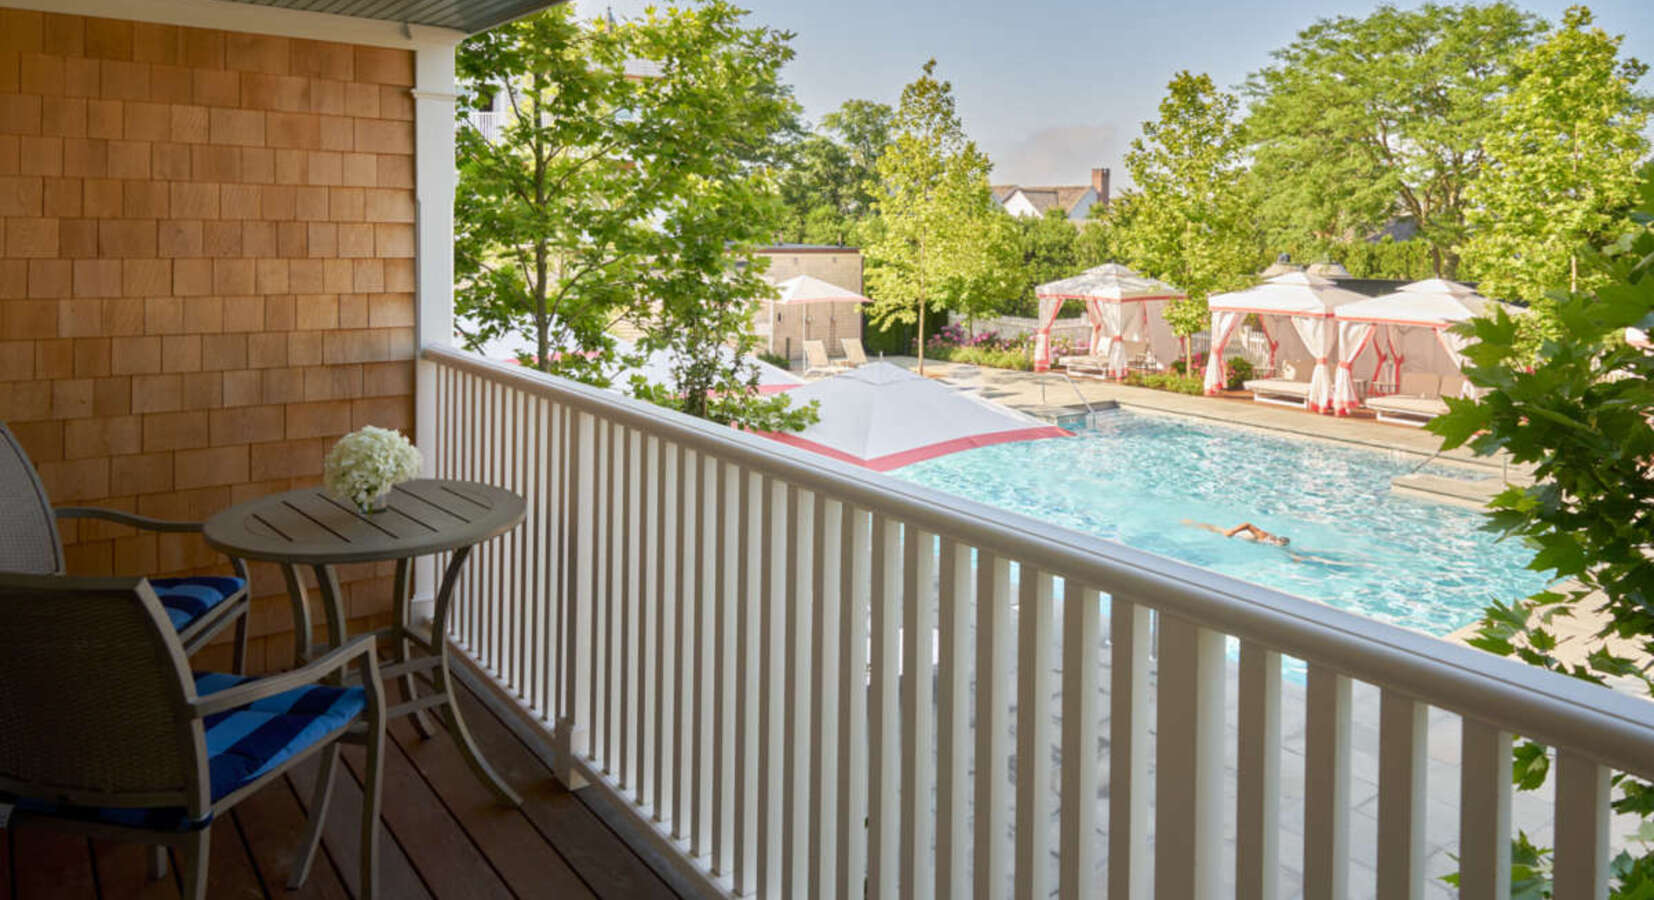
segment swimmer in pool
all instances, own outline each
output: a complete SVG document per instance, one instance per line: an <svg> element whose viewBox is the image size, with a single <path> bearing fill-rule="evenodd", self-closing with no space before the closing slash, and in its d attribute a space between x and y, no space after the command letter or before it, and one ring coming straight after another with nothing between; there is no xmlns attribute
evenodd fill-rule
<svg viewBox="0 0 1654 900"><path fill-rule="evenodd" d="M1245 522L1232 528L1224 529L1209 523L1199 522L1185 519L1182 524L1219 534L1228 538L1236 538L1285 548L1291 543L1289 538L1269 532L1249 522ZM1311 554L1302 554L1288 550L1288 556L1296 563L1308 562L1342 568L1354 568L1357 564Z"/></svg>
<svg viewBox="0 0 1654 900"><path fill-rule="evenodd" d="M1286 547L1290 543L1290 539L1267 531L1249 522L1244 522L1232 528L1224 529L1212 524L1190 520L1183 520L1182 524L1210 531L1228 538L1237 538Z"/></svg>

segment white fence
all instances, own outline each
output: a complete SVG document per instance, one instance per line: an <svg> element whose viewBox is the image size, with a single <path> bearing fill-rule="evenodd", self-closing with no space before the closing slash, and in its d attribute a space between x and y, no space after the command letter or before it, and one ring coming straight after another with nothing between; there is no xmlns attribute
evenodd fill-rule
<svg viewBox="0 0 1654 900"><path fill-rule="evenodd" d="M555 736L566 778L585 779L629 808L679 866L729 894L781 897L1273 897L1301 890L1306 899L1426 896L1426 827L1444 828L1426 740L1429 709L1462 715L1457 756L1457 855L1466 899L1508 898L1512 734L1554 747L1556 897L1605 897L1611 772L1654 775L1654 707L1639 700L1006 512L884 478L611 394L444 349L424 350L420 415L434 417L438 474L489 480L530 498L527 523L472 555L451 636ZM1356 734L1351 685L1378 698L1378 736ZM1354 841L1373 842L1377 886L1351 884ZM1283 765L1283 720L1302 719L1302 767ZM1354 805L1376 802L1376 835L1353 833ZM1307 661L1305 685L1282 687L1282 657ZM1376 742L1375 770L1352 774L1355 744ZM1377 782L1376 799L1351 795L1356 777ZM1288 820L1301 822L1302 848L1281 839Z"/></svg>

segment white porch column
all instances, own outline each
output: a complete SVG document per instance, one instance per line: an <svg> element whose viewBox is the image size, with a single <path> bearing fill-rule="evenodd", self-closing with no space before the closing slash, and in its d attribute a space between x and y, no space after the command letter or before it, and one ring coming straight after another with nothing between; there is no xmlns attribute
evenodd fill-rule
<svg viewBox="0 0 1654 900"><path fill-rule="evenodd" d="M456 86L454 54L457 45L448 39L419 44L415 51L415 87L410 91L415 100L417 245L416 268L416 346L451 345L453 334L453 272L454 196L457 178L454 133ZM437 443L436 366L420 358L416 363L415 412L415 442L423 451L423 476L435 476ZM414 621L424 621L431 615L436 583L434 559L421 559L415 566Z"/></svg>

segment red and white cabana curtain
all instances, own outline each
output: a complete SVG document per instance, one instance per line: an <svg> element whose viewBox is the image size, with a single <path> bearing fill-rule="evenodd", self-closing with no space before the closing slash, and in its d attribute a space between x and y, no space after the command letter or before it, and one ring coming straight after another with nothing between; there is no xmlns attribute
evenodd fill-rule
<svg viewBox="0 0 1654 900"><path fill-rule="evenodd" d="M1339 335L1333 319L1325 316L1291 316L1290 321L1306 348L1314 356L1314 365L1305 407L1312 412L1332 411L1333 380L1331 361L1336 349Z"/></svg>
<svg viewBox="0 0 1654 900"><path fill-rule="evenodd" d="M1211 339L1204 383L1204 392L1208 395L1216 395L1227 384L1227 367L1224 355L1225 347L1248 314L1240 311L1216 310L1212 312Z"/></svg>
<svg viewBox="0 0 1654 900"><path fill-rule="evenodd" d="M1331 410L1338 415L1348 415L1360 406L1360 398L1354 386L1353 366L1374 336L1377 328L1373 323L1358 321L1337 321L1337 338L1340 355L1332 389Z"/></svg>
<svg viewBox="0 0 1654 900"><path fill-rule="evenodd" d="M1127 371L1127 358L1124 344L1128 311L1124 303L1087 300L1087 306L1092 322L1092 338L1090 350L1091 355L1106 357L1109 374L1116 378L1123 378ZM1142 304L1135 304L1130 313L1142 313Z"/></svg>
<svg viewBox="0 0 1654 900"><path fill-rule="evenodd" d="M1445 327L1438 327L1434 331L1449 360L1458 372L1462 373L1465 365L1468 361L1464 351L1473 341L1473 338L1459 334ZM1460 390L1460 397L1470 398L1475 396L1474 387L1466 380Z"/></svg>
<svg viewBox="0 0 1654 900"><path fill-rule="evenodd" d="M1061 298L1051 297L1040 297L1039 302L1039 322L1035 336L1034 371L1047 371L1052 363L1050 343L1051 332L1065 300Z"/></svg>

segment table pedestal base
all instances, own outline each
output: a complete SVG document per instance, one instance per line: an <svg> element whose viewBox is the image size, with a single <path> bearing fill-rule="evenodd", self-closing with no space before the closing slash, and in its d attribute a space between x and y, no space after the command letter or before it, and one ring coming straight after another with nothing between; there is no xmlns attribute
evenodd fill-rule
<svg viewBox="0 0 1654 900"><path fill-rule="evenodd" d="M505 805L520 806L522 797L514 791L482 756L467 727L453 695L447 626L456 579L470 553L469 546L453 551L442 577L436 599L430 641L413 632L410 626L410 573L412 558L397 559L391 626L374 632L382 648L390 651L393 662L380 668L382 680L398 679L404 701L388 709L387 717L410 716L418 733L426 739L435 735L426 711L440 708L446 726L470 769ZM311 616L303 583L295 566L282 566L293 609L295 665L301 665L313 656ZM312 566L322 597L331 645L339 646L347 639L342 591L332 565Z"/></svg>

